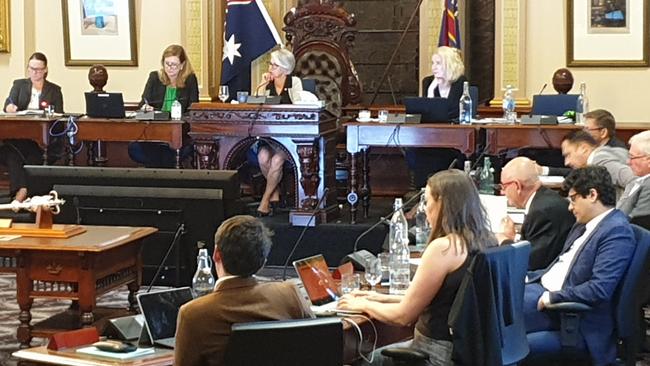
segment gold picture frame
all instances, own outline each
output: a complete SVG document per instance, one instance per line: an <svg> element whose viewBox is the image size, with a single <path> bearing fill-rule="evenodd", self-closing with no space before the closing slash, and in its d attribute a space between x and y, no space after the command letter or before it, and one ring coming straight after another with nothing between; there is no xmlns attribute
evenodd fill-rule
<svg viewBox="0 0 650 366"><path fill-rule="evenodd" d="M136 41L135 6L135 0L115 0L108 2L95 3L91 0L61 0L63 18L65 66L87 66L95 64L102 64L108 66L137 66L138 62Z"/></svg>
<svg viewBox="0 0 650 366"><path fill-rule="evenodd" d="M618 0L605 2L601 0L567 0L567 37L566 60L568 67L646 67L650 66L650 33L648 0Z"/></svg>
<svg viewBox="0 0 650 366"><path fill-rule="evenodd" d="M0 0L0 53L9 53L10 51L11 36L10 33L10 0Z"/></svg>

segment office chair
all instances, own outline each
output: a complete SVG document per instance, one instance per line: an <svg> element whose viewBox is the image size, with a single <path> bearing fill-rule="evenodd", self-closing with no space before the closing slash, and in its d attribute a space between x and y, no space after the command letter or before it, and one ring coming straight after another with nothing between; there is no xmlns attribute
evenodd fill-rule
<svg viewBox="0 0 650 366"><path fill-rule="evenodd" d="M270 321L233 324L231 334L225 355L225 365L232 366L273 366L277 365L290 366L331 366L342 365L343 359L343 328L340 318L324 318L278 321Z"/></svg>
<svg viewBox="0 0 650 366"><path fill-rule="evenodd" d="M646 229L646 230L650 230L650 215L646 215L644 216L640 216L634 217L630 219L630 223L640 226Z"/></svg>
<svg viewBox="0 0 650 366"><path fill-rule="evenodd" d="M306 78L301 80L302 84L303 90L307 91L315 95L317 95L317 80L315 79L306 79Z"/></svg>
<svg viewBox="0 0 650 366"><path fill-rule="evenodd" d="M448 321L452 334L454 348L452 358L455 365L508 365L515 364L526 357L529 351L526 336L523 314L524 281L527 271L530 252L530 243L526 241L488 249L475 255L464 277L453 304ZM383 355L409 366L422 365L427 356L407 348L394 348L381 351ZM487 284L485 278L491 279Z"/></svg>
<svg viewBox="0 0 650 366"><path fill-rule="evenodd" d="M616 335L622 345L619 349L622 353L626 365L635 365L637 351L641 340L645 335L641 335L642 303L647 295L646 279L649 264L648 255L650 248L650 231L636 225L632 225L637 243L631 262L614 295L614 308ZM549 310L559 311L562 319L562 329L558 331L544 331L529 333L527 337L531 352L528 361L532 362L552 360L562 360L573 364L578 360L589 360L590 356L583 339L577 330L579 326L580 314L588 311L592 308L585 304L568 302L549 305Z"/></svg>

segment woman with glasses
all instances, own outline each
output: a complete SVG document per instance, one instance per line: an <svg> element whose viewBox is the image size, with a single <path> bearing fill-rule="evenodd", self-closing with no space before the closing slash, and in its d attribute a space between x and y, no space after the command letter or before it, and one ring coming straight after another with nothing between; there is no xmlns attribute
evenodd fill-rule
<svg viewBox="0 0 650 366"><path fill-rule="evenodd" d="M48 71L47 58L43 53L35 52L29 57L27 71L29 77L15 80L9 94L4 103L4 112L11 113L26 110L44 110L51 106L56 113L63 113L63 96L59 86L47 80ZM0 164L7 166L10 180L10 193L15 200L22 202L27 196L27 184L23 165L27 164L36 165L42 164L42 157L43 153L37 143L31 140L18 139L0 141ZM48 149L50 152L61 149L58 141L54 141ZM52 152L49 156L56 156Z"/></svg>
<svg viewBox="0 0 650 366"><path fill-rule="evenodd" d="M265 190L257 210L258 216L267 216L273 214L273 210L279 205L280 199L279 184L282 178L283 169L287 156L283 149L273 140L261 139L251 146L249 161L254 165L259 165L262 174L266 180ZM283 48L272 52L268 70L262 77L264 81L258 87L256 91L264 90L264 94L268 96L280 96L282 104L291 104L297 102L303 89L301 79L292 75L295 65L295 58L291 51Z"/></svg>
<svg viewBox="0 0 650 366"><path fill-rule="evenodd" d="M178 100L182 108L182 113L186 113L192 103L198 102L199 96L197 79L190 62L183 47L179 45L170 45L163 52L161 59L161 68L150 73L144 90L140 104L141 109L145 111L161 110L167 112L171 112L171 107L174 101ZM163 168L174 168L176 163L176 152L166 144L157 143L136 142L129 144L129 155L131 159L148 167ZM190 126L185 122L183 130L183 146L181 150L181 161L191 154L191 142L188 134Z"/></svg>

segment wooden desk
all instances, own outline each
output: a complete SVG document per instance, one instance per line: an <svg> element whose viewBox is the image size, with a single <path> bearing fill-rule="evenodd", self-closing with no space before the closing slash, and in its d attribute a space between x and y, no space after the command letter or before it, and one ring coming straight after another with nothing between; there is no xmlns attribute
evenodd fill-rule
<svg viewBox="0 0 650 366"><path fill-rule="evenodd" d="M35 141L44 151L43 160L47 162L47 149L49 142L49 130L53 122L57 120L57 118L50 117L24 116L17 116L13 115L9 116L0 116L0 139L29 139Z"/></svg>
<svg viewBox="0 0 650 366"><path fill-rule="evenodd" d="M126 360L113 359L79 353L75 352L75 349L55 351L49 350L44 346L32 348L18 351L11 354L16 358L40 365L57 365L80 366L160 366L173 365L174 359L174 351L169 349L156 349L155 353Z"/></svg>
<svg viewBox="0 0 650 366"><path fill-rule="evenodd" d="M390 147L428 147L455 148L467 155L473 154L476 146L477 127L473 125L433 124L391 124L369 123L349 122L344 124L346 129L347 141L346 146L351 158L350 163L351 168L350 177L350 183L351 191L348 195L348 200L351 205L351 222L356 223L357 206L360 199L363 201L364 217L368 218L368 214L371 191L369 182L368 149L373 146ZM362 177L361 188L359 189L357 175L357 156L358 152L362 152Z"/></svg>
<svg viewBox="0 0 650 366"><path fill-rule="evenodd" d="M141 283L141 239L155 233L158 229L147 227L129 227L85 226L86 232L67 239L35 238L22 237L8 241L0 242L0 271L16 273L17 299L20 309L17 337L23 347L28 347L33 336L46 337L57 331L92 325L95 321L96 297L120 286L127 285L129 290L129 301L131 310L135 310L135 295ZM54 317L34 326L30 324L32 303L35 298L50 298L75 300L78 304L78 311L72 312L75 319L74 324L67 324L71 316L66 311L60 318Z"/></svg>
<svg viewBox="0 0 650 366"><path fill-rule="evenodd" d="M491 124L487 125L475 125L486 130L486 146L488 154L496 154L507 149L518 148L552 148L559 149L563 138L572 131L578 130L583 127L572 124L564 125L563 124L555 125L502 125ZM632 135L646 130L650 128L650 123L641 123L621 123L616 126L616 136L626 143Z"/></svg>
<svg viewBox="0 0 650 366"><path fill-rule="evenodd" d="M170 147L176 151L176 167L180 169L180 150L182 146L182 127L184 122L171 120L167 121L144 121L132 119L110 119L88 118L80 118L75 121L79 127L76 139L86 141L93 141L100 140L106 142L156 141L169 143ZM69 155L69 161L73 161L73 156Z"/></svg>
<svg viewBox="0 0 650 366"><path fill-rule="evenodd" d="M337 130L336 119L323 108L297 105L267 105L204 103L196 103L191 106L189 121L191 128L190 136L195 139L195 150L198 156L197 164L199 169L237 169L246 159L246 154L251 145L261 137L275 140L292 162L294 181L294 209L290 214L290 220L302 214L303 218L311 215L312 210L321 209L320 219L326 222L328 213L333 213L327 208L336 208L335 175L335 139ZM324 201L318 208L317 204L325 192L325 188L330 188Z"/></svg>

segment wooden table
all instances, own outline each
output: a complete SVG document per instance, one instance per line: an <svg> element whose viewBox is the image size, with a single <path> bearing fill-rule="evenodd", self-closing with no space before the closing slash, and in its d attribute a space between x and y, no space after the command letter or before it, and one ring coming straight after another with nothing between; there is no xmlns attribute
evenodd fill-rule
<svg viewBox="0 0 650 366"><path fill-rule="evenodd" d="M75 352L76 348L56 351L49 350L44 346L21 350L13 353L12 356L21 360L40 365L57 365L80 366L160 366L173 365L174 359L174 351L170 349L161 349L157 348L153 354L146 355L127 360L112 359Z"/></svg>
<svg viewBox="0 0 650 366"><path fill-rule="evenodd" d="M142 239L156 232L155 228L139 227L84 226L86 232L67 239L35 238L23 237L0 242L0 272L16 272L17 299L20 309L17 337L23 347L28 347L33 336L45 337L63 329L73 329L85 326L91 326L95 321L96 297L123 285L128 285L130 309L135 310L135 295L141 283L141 247ZM71 299L78 308L73 311L74 324L67 324L71 318L68 312L56 316L34 326L30 325L31 317L31 307L35 298Z"/></svg>
<svg viewBox="0 0 650 366"><path fill-rule="evenodd" d="M43 159L46 163L47 159L47 149L49 142L49 130L51 126L57 119L52 117L4 115L0 117L0 139L29 139L35 141L44 150Z"/></svg>
<svg viewBox="0 0 650 366"><path fill-rule="evenodd" d="M371 146L380 147L430 147L453 148L460 150L463 154L470 155L475 151L477 136L477 127L473 125L433 124L394 124L349 122L344 124L346 130L347 150L351 157L350 164L351 168L350 177L350 192L348 196L348 201L351 205L351 222L356 223L357 207L359 200L363 200L364 218L368 217L371 190L369 181L368 150ZM361 188L359 189L357 166L357 156L358 152L362 152L362 171Z"/></svg>

